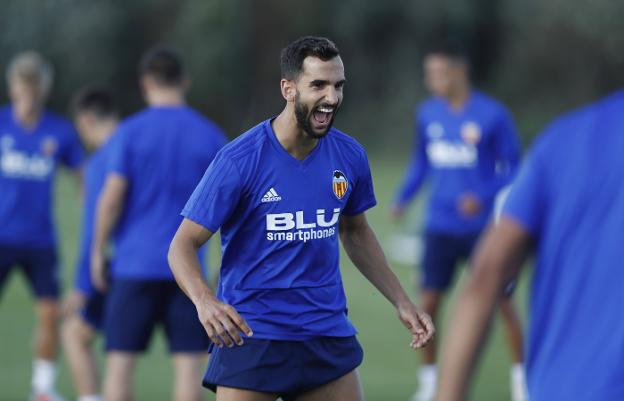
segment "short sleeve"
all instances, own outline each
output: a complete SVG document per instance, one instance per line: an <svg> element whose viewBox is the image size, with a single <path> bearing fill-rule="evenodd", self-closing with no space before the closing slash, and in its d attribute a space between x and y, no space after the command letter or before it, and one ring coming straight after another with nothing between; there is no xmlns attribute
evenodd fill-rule
<svg viewBox="0 0 624 401"><path fill-rule="evenodd" d="M190 197L181 214L185 217L201 225L214 233L227 221L238 204L241 196L243 183L236 165L228 158L220 153L210 165L206 171L202 179Z"/></svg>
<svg viewBox="0 0 624 401"><path fill-rule="evenodd" d="M353 182L353 188L346 205L342 212L344 214L350 216L358 215L375 206L377 202L374 193L372 178L368 159L364 151L362 150L360 155L359 164L357 168L358 173L357 177Z"/></svg>
<svg viewBox="0 0 624 401"><path fill-rule="evenodd" d="M544 192L547 185L547 174L545 174L539 152L534 149L529 155L523 164L518 175L512 184L511 187L502 207L502 215L511 217L525 227L531 234L535 235L539 232L545 206L545 196Z"/></svg>
<svg viewBox="0 0 624 401"><path fill-rule="evenodd" d="M61 162L66 166L73 169L80 167L83 161L84 157L84 151L80 141L77 133L73 127L69 124L61 155Z"/></svg>
<svg viewBox="0 0 624 401"><path fill-rule="evenodd" d="M119 128L118 132L113 135L110 141L110 146L107 151L107 159L106 172L107 174L114 173L121 175L125 177L129 177L131 172L130 169L130 163L131 159L130 154L130 142L128 136L128 131Z"/></svg>

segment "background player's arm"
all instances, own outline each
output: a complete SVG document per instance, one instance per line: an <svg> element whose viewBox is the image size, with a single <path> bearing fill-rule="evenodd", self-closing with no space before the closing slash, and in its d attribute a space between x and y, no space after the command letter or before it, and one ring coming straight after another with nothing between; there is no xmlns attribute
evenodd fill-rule
<svg viewBox="0 0 624 401"><path fill-rule="evenodd" d="M490 183L484 187L480 196L485 199L494 199L498 192L512 181L516 174L520 165L521 153L521 147L519 141L519 136L511 115L508 111L504 110L501 114L500 118L493 135L492 151L496 162L496 173Z"/></svg>
<svg viewBox="0 0 624 401"><path fill-rule="evenodd" d="M521 225L511 218L503 216L499 222L490 226L481 240L469 271L469 278L461 290L450 323L449 333L442 348L443 354L438 384L438 392L436 401L458 401L464 399L468 389L468 383L476 362L479 351L484 342L493 311L506 283L512 276L516 276L529 252L531 243L530 234Z"/></svg>
<svg viewBox="0 0 624 401"><path fill-rule="evenodd" d="M91 252L91 272L93 285L103 292L106 288L106 273L105 269L106 251L107 244L123 210L128 184L127 179L123 176L112 172L108 176L98 200L96 211L93 241Z"/></svg>
<svg viewBox="0 0 624 401"><path fill-rule="evenodd" d="M239 334L240 331L250 337L253 333L245 321L232 306L222 303L217 299L202 275L200 263L197 254L202 245L209 240L213 233L199 224L185 218L178 229L171 243L168 255L168 260L177 283L195 305L200 320L211 340L220 348L224 344L229 347L243 344L243 340Z"/></svg>
<svg viewBox="0 0 624 401"><path fill-rule="evenodd" d="M405 177L402 184L397 193L395 201L391 211L391 217L396 220L404 214L405 208L408 203L416 194L421 187L428 173L430 167L426 149L426 137L421 133L425 132L418 116L416 117L415 126L415 141L410 162L407 169Z"/></svg>
<svg viewBox="0 0 624 401"><path fill-rule="evenodd" d="M434 334L434 328L430 317L417 309L411 301L399 282L396 276L389 267L380 245L374 233L368 224L365 213L352 216L342 215L339 226L340 237L344 248L352 261L364 276L396 307L400 319L412 334L412 341L410 345L415 348L424 346Z"/></svg>

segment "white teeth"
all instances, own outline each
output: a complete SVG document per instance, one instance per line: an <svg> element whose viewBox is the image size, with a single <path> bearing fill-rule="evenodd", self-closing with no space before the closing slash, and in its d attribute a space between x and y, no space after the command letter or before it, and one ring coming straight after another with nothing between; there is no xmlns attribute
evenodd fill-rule
<svg viewBox="0 0 624 401"><path fill-rule="evenodd" d="M333 112L333 108L329 107L319 107L317 110L324 113L329 113Z"/></svg>

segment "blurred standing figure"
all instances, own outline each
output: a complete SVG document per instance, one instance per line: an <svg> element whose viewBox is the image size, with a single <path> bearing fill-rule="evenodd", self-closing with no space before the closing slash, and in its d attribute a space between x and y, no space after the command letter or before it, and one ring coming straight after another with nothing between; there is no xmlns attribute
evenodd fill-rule
<svg viewBox="0 0 624 401"><path fill-rule="evenodd" d="M75 278L75 287L65 301L65 314L61 332L64 349L71 371L79 401L101 401L95 358L91 347L97 331L102 329L105 295L93 287L90 274L90 253L96 204L106 176L106 167L109 139L118 126L119 112L112 94L105 89L87 88L78 92L73 101L72 107L74 122L84 144L91 153L85 164L83 180L84 196L82 215L82 225L81 242Z"/></svg>
<svg viewBox="0 0 624 401"><path fill-rule="evenodd" d="M469 258L482 230L490 218L496 194L511 180L519 162L520 151L516 131L510 114L501 103L470 87L468 59L461 50L450 43L428 49L424 59L425 84L433 96L420 105L415 116L416 142L412 159L392 210L392 217L396 220L403 216L405 207L421 187L426 178L430 179L431 186L425 225L425 248L422 262L421 297L423 308L436 321L442 298L452 282L457 265ZM510 298L515 283L511 281L500 304L513 361L511 372L511 389L513 401L525 400L525 389L522 362L522 335L520 322ZM433 398L436 380L436 343L432 342L423 351L422 364L418 373L419 389L412 397L412 401L429 401ZM462 335L459 331L449 335Z"/></svg>
<svg viewBox="0 0 624 401"><path fill-rule="evenodd" d="M215 392L217 401L272 401L280 397L284 400L329 401L359 401L363 399L357 369L364 354L355 336L356 330L347 317L347 307L339 266L339 239L355 266L395 306L398 317L411 333L411 348L421 347L432 337L434 329L429 318L412 303L388 265L375 235L367 221L365 212L376 204L368 159L362 146L352 138L331 126L342 102L345 76L342 60L334 43L323 37L303 37L288 45L281 53L281 93L286 103L280 114L257 125L223 148L209 168L182 212L185 217L171 245L169 258L178 283L195 303L199 317L215 345L203 384ZM196 254L198 248L220 229L223 243L223 255L219 289L216 297L202 278Z"/></svg>
<svg viewBox="0 0 624 401"><path fill-rule="evenodd" d="M174 50L158 46L145 54L139 68L141 88L149 108L122 121L109 146L107 176L97 207L91 261L93 284L100 290L106 289L106 246L110 237L114 235L115 251L111 265L111 284L106 307L105 330L107 358L103 394L106 401L123 401L132 399L132 380L137 354L146 350L154 327L158 324L163 326L168 342L175 371L175 386L172 398L177 401L195 401L200 399L201 368L207 355L209 340L197 318L194 306L177 286L167 263L168 246L181 220L179 212L201 178L203 173L226 140L218 127L185 104L185 94L188 84L180 58Z"/></svg>
<svg viewBox="0 0 624 401"><path fill-rule="evenodd" d="M48 111L44 107L53 83L53 71L51 65L36 52L29 51L17 55L10 61L6 74L11 105L0 109L0 288L4 285L13 266L22 270L34 295L37 318L34 346L34 355L31 399L38 401L60 400L55 392L56 368L55 361L58 343L57 325L59 316L60 275L58 263L57 244L52 215L53 203L53 183L57 168L61 163L77 172L82 159L82 147L70 122Z"/></svg>
<svg viewBox="0 0 624 401"><path fill-rule="evenodd" d="M624 90L554 120L536 140L504 203L500 221L490 226L477 250L472 271L461 291L451 320L450 329L462 334L445 339L437 401L464 401L469 378L486 335L486 326L507 278L517 275L528 255L534 253L527 355L527 382L531 401L605 401L624 400L624 295L623 286L624 280L622 235L624 226Z"/></svg>

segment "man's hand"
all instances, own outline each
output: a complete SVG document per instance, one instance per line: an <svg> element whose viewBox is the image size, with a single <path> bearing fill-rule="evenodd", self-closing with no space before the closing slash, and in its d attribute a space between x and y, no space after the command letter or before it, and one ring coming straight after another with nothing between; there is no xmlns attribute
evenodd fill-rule
<svg viewBox="0 0 624 401"><path fill-rule="evenodd" d="M473 193L464 193L459 197L457 206L460 214L465 217L471 217L476 215L480 212L482 207L480 199Z"/></svg>
<svg viewBox="0 0 624 401"><path fill-rule="evenodd" d="M412 334L412 340L409 346L414 349L424 347L433 337L435 333L435 329L432 321L428 314L421 311L410 301L407 301L398 305L397 308L399 318Z"/></svg>
<svg viewBox="0 0 624 401"><path fill-rule="evenodd" d="M253 333L247 323L232 306L219 301L211 295L206 295L196 303L196 307L199 319L212 342L219 347L223 347L224 343L228 348L234 346L235 344L240 346L244 343L239 333L243 332L246 336L251 337Z"/></svg>
<svg viewBox="0 0 624 401"><path fill-rule="evenodd" d="M86 296L81 292L77 290L72 290L69 295L66 296L63 301L61 313L64 318L67 318L77 313L85 304L86 300Z"/></svg>
<svg viewBox="0 0 624 401"><path fill-rule="evenodd" d="M93 286L97 289L102 292L106 292L108 283L106 279L107 275L107 271L106 260L105 256L101 252L93 251L91 255L91 264L90 269Z"/></svg>

